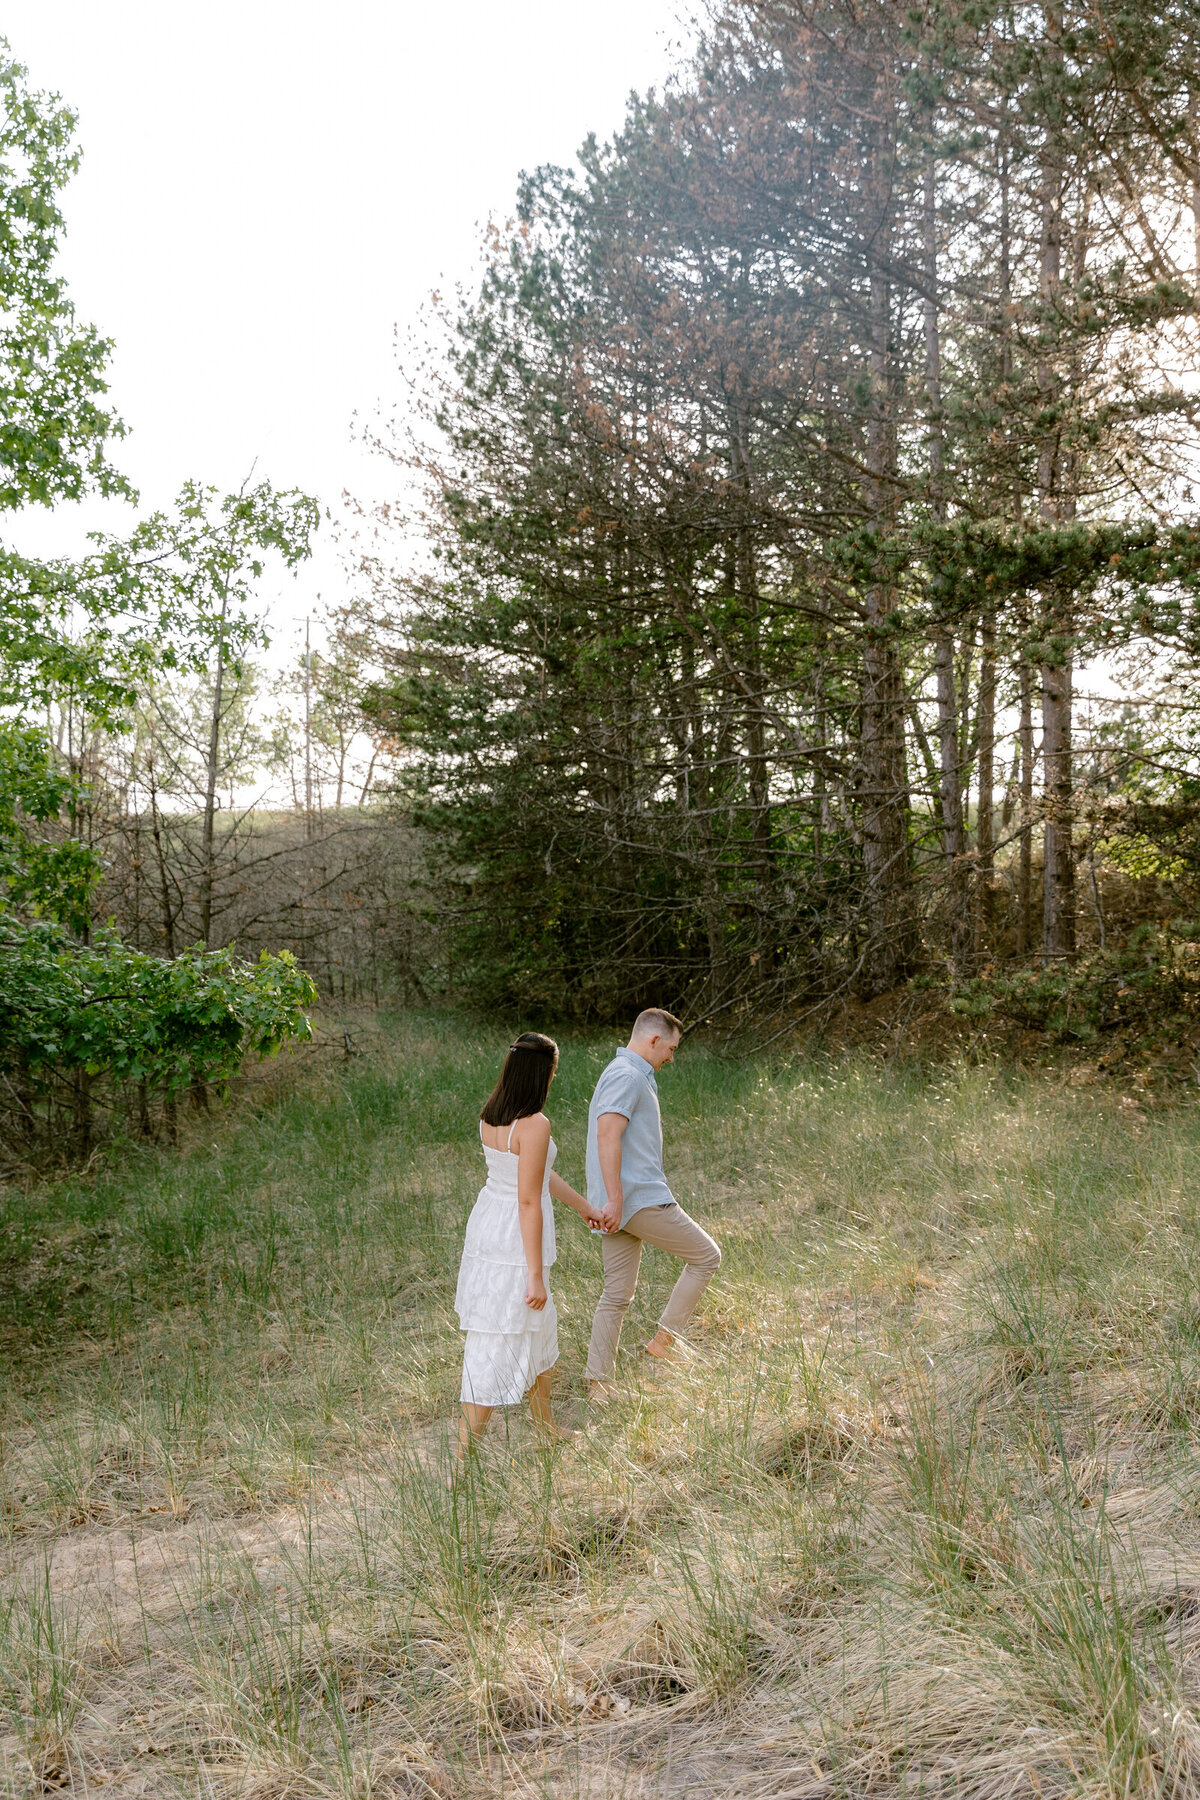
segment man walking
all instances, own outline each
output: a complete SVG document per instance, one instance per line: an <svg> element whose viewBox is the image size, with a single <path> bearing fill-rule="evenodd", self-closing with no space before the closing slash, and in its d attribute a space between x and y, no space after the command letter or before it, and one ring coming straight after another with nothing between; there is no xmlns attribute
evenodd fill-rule
<svg viewBox="0 0 1200 1800"><path fill-rule="evenodd" d="M685 1266L674 1287L656 1333L644 1349L651 1358L668 1360L676 1337L682 1333L721 1260L720 1247L674 1200L664 1174L662 1129L655 1073L672 1060L683 1030L678 1019L661 1009L648 1009L637 1017L628 1046L619 1050L599 1078L589 1110L586 1171L588 1200L603 1214L604 1287L593 1322L586 1373L592 1399L603 1402L611 1393L621 1324L635 1291L643 1243L684 1259Z"/></svg>

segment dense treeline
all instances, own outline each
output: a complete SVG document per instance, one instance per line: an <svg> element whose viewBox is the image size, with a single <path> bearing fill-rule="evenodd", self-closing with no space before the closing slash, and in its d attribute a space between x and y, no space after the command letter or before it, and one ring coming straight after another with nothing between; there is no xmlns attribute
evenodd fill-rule
<svg viewBox="0 0 1200 1800"><path fill-rule="evenodd" d="M535 1015L613 1017L641 999L768 1037L852 994L870 1001L915 977L951 982L957 1006L1005 1005L1026 1022L1124 1029L1133 994L1168 1022L1200 1007L1200 785L1196 342L1200 279L1200 20L1184 6L742 0L715 8L693 58L665 94L635 100L616 140L523 180L514 222L489 234L484 284L457 312L413 432L383 446L426 484L398 574L376 543L363 563L375 592L326 616L319 648L268 679L259 592L266 567L300 568L320 519L313 499L257 480L231 495L188 482L174 505L72 562L0 556L0 1138L19 1164L48 1144L86 1155L107 1123L173 1132L181 1095L202 1107L245 1055L304 1031L314 976L330 1000L464 999ZM0 510L129 491L109 455L123 428L106 401L107 342L78 322L55 268L61 188L76 164L72 115L2 59Z"/></svg>
<svg viewBox="0 0 1200 1800"><path fill-rule="evenodd" d="M1200 549L1195 513L1197 283L1200 279L1200 16L1188 5L744 0L717 11L692 64L664 95L637 101L612 145L585 145L578 173L545 168L524 182L514 225L494 232L483 290L458 312L419 439L384 446L425 474L435 556L400 576L375 563L380 608L393 627L391 670L368 703L410 749L401 787L439 853L463 981L488 1001L603 1016L651 995L699 1019L793 1018L841 993L883 993L934 961L961 981L1004 956L1068 964L1101 914L1095 859L1160 874L1194 869L1196 587ZM1077 671L1100 664L1099 698L1076 697Z"/></svg>

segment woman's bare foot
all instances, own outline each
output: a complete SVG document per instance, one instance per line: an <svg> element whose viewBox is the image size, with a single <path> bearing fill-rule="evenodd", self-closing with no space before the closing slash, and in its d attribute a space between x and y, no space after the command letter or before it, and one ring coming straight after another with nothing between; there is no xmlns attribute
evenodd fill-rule
<svg viewBox="0 0 1200 1800"><path fill-rule="evenodd" d="M493 1409L489 1406L463 1402L461 1407L456 1451L447 1480L447 1487L452 1491L466 1473L470 1459L474 1456Z"/></svg>
<svg viewBox="0 0 1200 1800"><path fill-rule="evenodd" d="M466 1481L477 1453L475 1445L472 1443L464 1447L461 1443L455 1448L445 1480L446 1489L453 1493Z"/></svg>
<svg viewBox="0 0 1200 1800"><path fill-rule="evenodd" d="M550 1390L550 1371L546 1371L538 1377L529 1393L531 1412L534 1424L540 1437L549 1442L565 1442L579 1434L570 1429L559 1426L553 1418Z"/></svg>
<svg viewBox="0 0 1200 1800"><path fill-rule="evenodd" d="M554 1421L543 1422L537 1421L536 1426L537 1434L541 1440L551 1443L563 1443L571 1441L577 1438L581 1435L578 1430L563 1426Z"/></svg>
<svg viewBox="0 0 1200 1800"><path fill-rule="evenodd" d="M617 1396L619 1390L615 1383L596 1379L589 1384L588 1393L588 1400L591 1405L601 1407L609 1406Z"/></svg>

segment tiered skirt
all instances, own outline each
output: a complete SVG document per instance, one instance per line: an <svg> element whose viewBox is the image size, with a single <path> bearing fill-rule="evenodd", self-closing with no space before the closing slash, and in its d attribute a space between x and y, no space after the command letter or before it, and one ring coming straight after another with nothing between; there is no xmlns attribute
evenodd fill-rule
<svg viewBox="0 0 1200 1800"><path fill-rule="evenodd" d="M491 1209L482 1197L468 1231L458 1279L455 1306L465 1338L461 1400L483 1406L518 1406L539 1376L554 1366L558 1357L557 1314L552 1294L539 1312L526 1305L527 1269L523 1259L518 1263L484 1252L480 1239L496 1241L487 1216ZM552 1235L548 1247L553 1252Z"/></svg>

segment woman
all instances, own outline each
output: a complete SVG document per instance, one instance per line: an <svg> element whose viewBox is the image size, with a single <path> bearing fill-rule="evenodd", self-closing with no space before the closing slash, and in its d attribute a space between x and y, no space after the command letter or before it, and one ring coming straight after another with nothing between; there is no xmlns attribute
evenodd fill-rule
<svg viewBox="0 0 1200 1800"><path fill-rule="evenodd" d="M528 1392L535 1425L554 1436L548 1376L557 1359L557 1315L545 1275L556 1256L552 1197L570 1206L594 1227L602 1220L585 1198L552 1172L556 1149L543 1108L557 1069L558 1047L552 1038L528 1031L511 1044L496 1086L481 1112L480 1134L489 1173L468 1221L455 1303L465 1341L457 1469L462 1467L475 1439L481 1435L494 1407L518 1405Z"/></svg>

